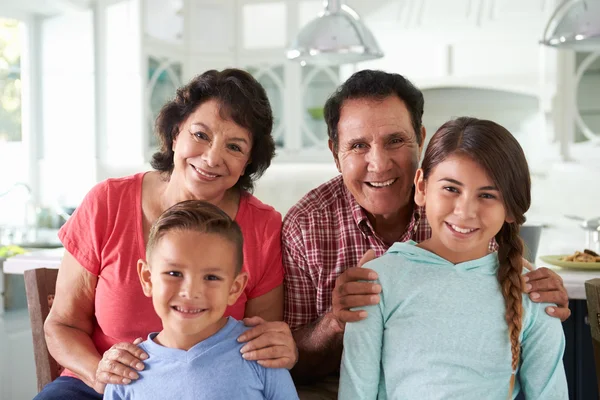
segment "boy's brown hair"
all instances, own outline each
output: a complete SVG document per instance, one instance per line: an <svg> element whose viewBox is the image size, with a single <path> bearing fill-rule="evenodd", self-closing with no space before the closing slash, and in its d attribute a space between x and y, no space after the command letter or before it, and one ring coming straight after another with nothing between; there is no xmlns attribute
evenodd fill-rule
<svg viewBox="0 0 600 400"><path fill-rule="evenodd" d="M234 244L237 252L237 261L235 271L236 276L241 271L243 262L243 238L241 230L238 224L229 217L226 213L216 206L204 201L196 200L188 200L176 204L165 211L152 226L146 250L146 257L148 261L156 245L167 232L175 230L180 231L193 231L201 233L214 234L221 236ZM197 244L202 247L202 242Z"/></svg>

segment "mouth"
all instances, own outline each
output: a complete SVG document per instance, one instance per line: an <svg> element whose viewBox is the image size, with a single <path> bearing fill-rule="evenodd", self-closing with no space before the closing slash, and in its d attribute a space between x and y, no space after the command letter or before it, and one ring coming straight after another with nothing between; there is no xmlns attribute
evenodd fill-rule
<svg viewBox="0 0 600 400"><path fill-rule="evenodd" d="M204 312L207 309L199 308L191 308L180 306L171 306L172 309L187 316L195 316Z"/></svg>
<svg viewBox="0 0 600 400"><path fill-rule="evenodd" d="M368 187L379 189L388 187L394 184L397 180L397 178L393 178L385 181L373 181L365 182Z"/></svg>
<svg viewBox="0 0 600 400"><path fill-rule="evenodd" d="M459 234L464 235L468 235L473 233L474 232L479 230L479 228L475 228L461 227L457 225L448 223L449 222L445 222L446 226L452 231Z"/></svg>
<svg viewBox="0 0 600 400"><path fill-rule="evenodd" d="M191 164L190 165L196 172L198 174L203 178L212 180L217 178L221 175L213 174L212 174L195 166Z"/></svg>

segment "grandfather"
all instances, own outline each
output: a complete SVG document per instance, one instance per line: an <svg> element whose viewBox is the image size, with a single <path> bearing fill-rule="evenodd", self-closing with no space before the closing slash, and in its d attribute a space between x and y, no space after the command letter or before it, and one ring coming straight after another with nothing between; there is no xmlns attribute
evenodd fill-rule
<svg viewBox="0 0 600 400"><path fill-rule="evenodd" d="M413 181L424 145L426 133L422 120L424 102L422 93L401 75L364 69L350 77L327 101L324 111L329 137L329 146L340 175L311 191L291 208L284 220L282 231L285 275L285 305L284 320L290 325L300 353L299 360L292 372L297 383L313 382L312 390L321 394L302 398L336 398L338 373L341 357L345 323L367 318L364 311L350 311L352 307L379 303L380 285L360 281L376 279L376 272L365 268L354 268L377 256L381 256L394 242L412 240L419 242L429 238L431 231L423 209L414 204ZM567 295L559 276L545 267L526 274L526 290L533 301L556 303L559 307L547 307L548 314L564 320L570 315ZM300 393L306 390L300 386Z"/></svg>

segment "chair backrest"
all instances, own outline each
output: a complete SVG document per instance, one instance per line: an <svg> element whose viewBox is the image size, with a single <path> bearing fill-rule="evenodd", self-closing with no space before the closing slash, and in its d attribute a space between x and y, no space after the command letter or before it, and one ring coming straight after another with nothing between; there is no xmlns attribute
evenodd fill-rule
<svg viewBox="0 0 600 400"><path fill-rule="evenodd" d="M44 327L45 320L49 313L52 302L54 298L58 269L51 269L41 268L39 269L26 270L24 273L27 301L31 325L34 350L38 393L46 385L58 377L62 369L49 353L45 340Z"/></svg>
<svg viewBox="0 0 600 400"><path fill-rule="evenodd" d="M588 308L588 318L590 326L593 345L596 370L596 376L599 393L600 391L600 279L596 278L585 282L586 295Z"/></svg>

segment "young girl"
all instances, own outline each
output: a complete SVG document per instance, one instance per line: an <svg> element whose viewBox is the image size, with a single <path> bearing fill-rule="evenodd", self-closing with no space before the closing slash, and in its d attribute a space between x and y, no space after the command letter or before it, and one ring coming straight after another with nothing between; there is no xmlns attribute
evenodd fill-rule
<svg viewBox="0 0 600 400"><path fill-rule="evenodd" d="M382 291L379 304L365 308L369 315L365 320L347 325L344 336L344 352L341 369L339 399L512 399L522 390L528 399L569 399L562 361L565 342L560 321L544 313L546 304L534 303L522 295L523 245L519 237L519 228L530 205L530 176L524 153L515 138L505 129L494 122L463 117L444 124L432 138L415 178L415 202L423 207L432 230L432 238L421 243L410 242L394 244L386 254L366 265L377 272ZM489 253L488 244L493 237L499 246L498 253Z"/></svg>

